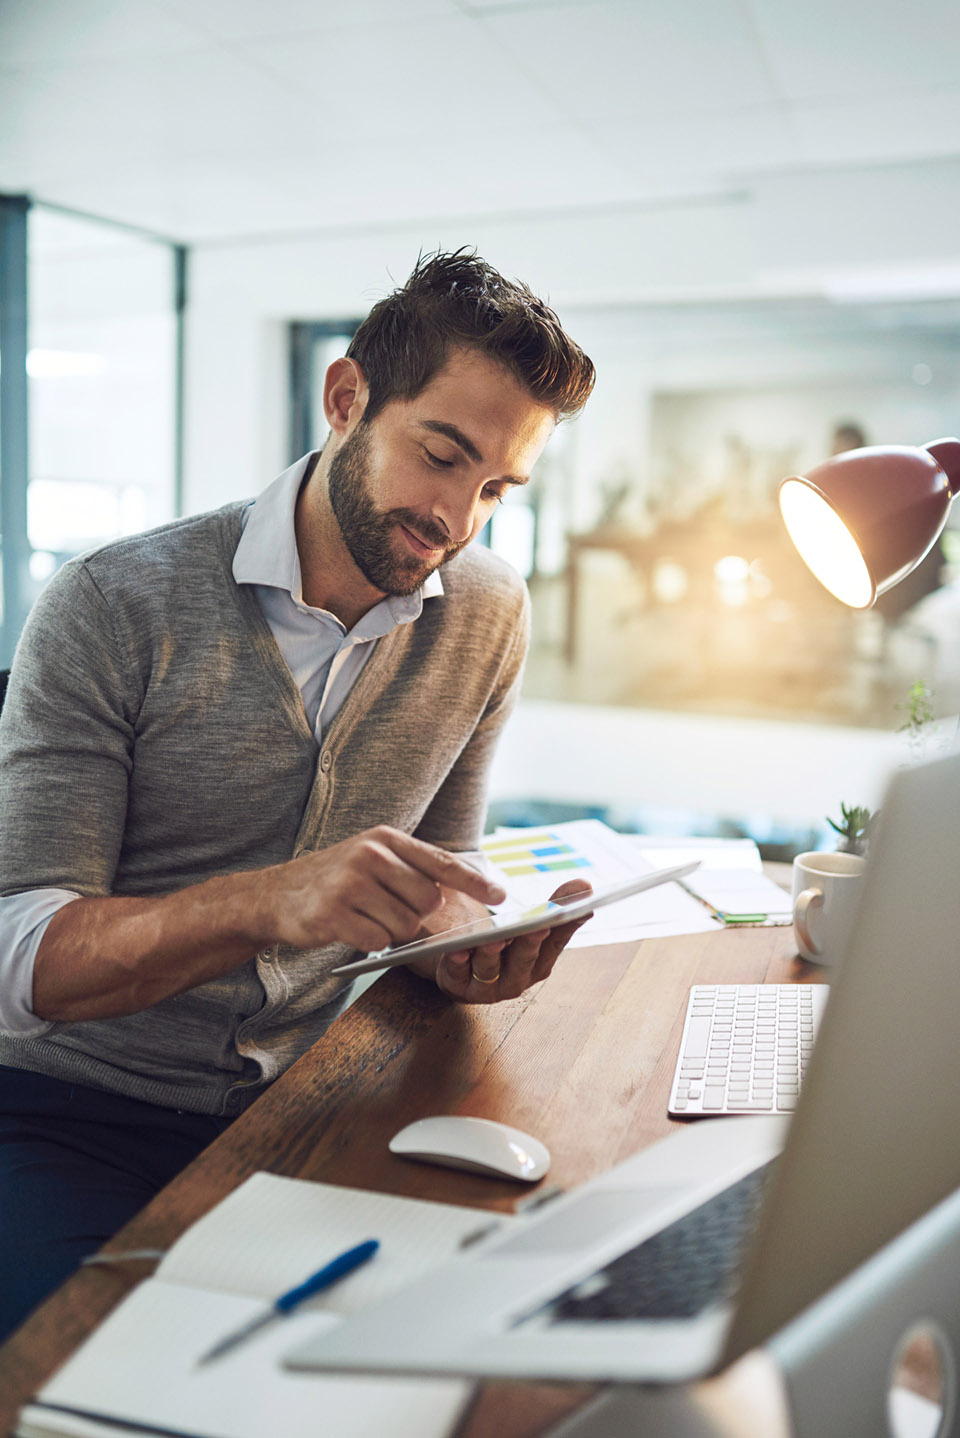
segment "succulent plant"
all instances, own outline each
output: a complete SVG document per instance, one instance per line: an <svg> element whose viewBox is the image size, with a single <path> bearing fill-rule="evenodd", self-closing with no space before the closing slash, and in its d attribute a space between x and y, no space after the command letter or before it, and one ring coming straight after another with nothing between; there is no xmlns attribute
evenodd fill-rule
<svg viewBox="0 0 960 1438"><path fill-rule="evenodd" d="M827 822L840 837L841 841L838 847L841 851L856 854L864 854L868 845L870 827L875 817L868 808L860 806L849 807L841 802L841 823L827 817Z"/></svg>

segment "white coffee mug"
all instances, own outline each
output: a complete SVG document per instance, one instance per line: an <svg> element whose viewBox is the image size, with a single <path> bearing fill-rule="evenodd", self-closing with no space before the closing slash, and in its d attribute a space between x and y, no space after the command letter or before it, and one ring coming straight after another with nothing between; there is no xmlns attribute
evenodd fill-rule
<svg viewBox="0 0 960 1438"><path fill-rule="evenodd" d="M810 851L795 857L793 868L793 921L799 952L805 959L825 965L837 963L843 956L854 925L862 888L865 860L860 856L847 853Z"/></svg>

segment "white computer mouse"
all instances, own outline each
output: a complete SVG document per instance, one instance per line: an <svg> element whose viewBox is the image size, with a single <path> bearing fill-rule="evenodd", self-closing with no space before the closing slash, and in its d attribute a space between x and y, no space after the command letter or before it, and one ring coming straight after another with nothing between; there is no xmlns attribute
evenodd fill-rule
<svg viewBox="0 0 960 1438"><path fill-rule="evenodd" d="M550 1165L550 1153L543 1144L528 1134L502 1123L482 1118L452 1115L430 1117L413 1122L394 1136L389 1145L390 1152L416 1160L521 1181L537 1181L546 1174Z"/></svg>

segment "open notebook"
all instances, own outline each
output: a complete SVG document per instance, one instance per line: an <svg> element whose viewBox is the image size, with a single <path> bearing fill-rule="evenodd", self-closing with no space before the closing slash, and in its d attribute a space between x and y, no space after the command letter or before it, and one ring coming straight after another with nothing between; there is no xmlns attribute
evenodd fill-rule
<svg viewBox="0 0 960 1438"><path fill-rule="evenodd" d="M452 1431L471 1389L461 1381L349 1378L290 1373L278 1366L281 1353L396 1291L412 1278L451 1257L465 1238L502 1217L482 1210L403 1198L257 1173L188 1230L170 1250L155 1273L128 1296L19 1415L17 1438L101 1438L132 1432L189 1435L193 1438L260 1438L271 1432L290 1438L365 1438L388 1432L395 1438L440 1438ZM214 1363L196 1369L196 1361L216 1339L261 1312L266 1305L344 1249L371 1236L380 1240L378 1256L341 1282Z"/></svg>

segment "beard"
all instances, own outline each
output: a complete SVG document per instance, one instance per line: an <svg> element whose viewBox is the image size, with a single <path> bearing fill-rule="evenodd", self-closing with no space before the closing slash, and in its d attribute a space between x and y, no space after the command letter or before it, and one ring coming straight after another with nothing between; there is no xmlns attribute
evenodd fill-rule
<svg viewBox="0 0 960 1438"><path fill-rule="evenodd" d="M367 432L361 424L333 457L328 471L328 491L331 506L345 544L357 568L372 586L384 595L409 596L419 588L434 570L460 552L469 541L447 544L447 536L432 520L402 507L380 512L374 504L368 483L369 445ZM444 550L440 559L425 561L410 552L396 533L398 525L403 525L430 546Z"/></svg>

